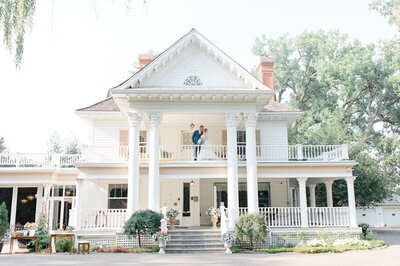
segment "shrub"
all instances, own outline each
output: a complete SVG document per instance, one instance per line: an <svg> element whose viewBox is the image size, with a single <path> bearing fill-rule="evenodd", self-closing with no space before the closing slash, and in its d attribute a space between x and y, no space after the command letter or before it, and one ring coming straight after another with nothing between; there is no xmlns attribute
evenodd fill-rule
<svg viewBox="0 0 400 266"><path fill-rule="evenodd" d="M134 213L124 225L124 233L131 237L137 237L138 241L139 247L141 247L141 235L148 234L152 235L159 231L161 224L160 220L163 218L162 214L149 210L141 210Z"/></svg>
<svg viewBox="0 0 400 266"><path fill-rule="evenodd" d="M359 224L358 226L362 228L362 233L364 238L366 238L367 235L369 230L368 231L369 227L369 224L363 223Z"/></svg>
<svg viewBox="0 0 400 266"><path fill-rule="evenodd" d="M3 202L0 206L0 241L4 238L6 231L7 230L9 226L8 217L8 211L5 202Z"/></svg>
<svg viewBox="0 0 400 266"><path fill-rule="evenodd" d="M245 242L249 244L251 249L254 249L254 243L259 242L265 241L267 230L266 223L264 217L258 214L246 214L240 216L237 221L235 227L235 236L238 241Z"/></svg>
<svg viewBox="0 0 400 266"><path fill-rule="evenodd" d="M59 252L69 252L70 250L70 238L57 238L56 241L56 250ZM74 243L72 243L72 248L74 247Z"/></svg>

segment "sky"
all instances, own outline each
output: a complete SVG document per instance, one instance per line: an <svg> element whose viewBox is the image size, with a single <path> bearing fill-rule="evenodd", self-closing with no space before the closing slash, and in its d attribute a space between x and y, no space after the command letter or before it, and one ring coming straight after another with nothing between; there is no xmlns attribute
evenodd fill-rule
<svg viewBox="0 0 400 266"><path fill-rule="evenodd" d="M353 38L359 39L364 43L375 42L393 37L397 30L387 24L386 20L374 11L369 10L368 1L362 0L339 0L331 1L309 0L266 0L262 1L214 0L147 0L145 5L142 0L121 1L101 0L38 0L32 29L26 36L22 68L16 71L13 57L1 42L0 47L0 136L4 137L5 143L11 152L46 152L49 135L56 130L64 137L77 136L83 143L88 135L88 129L74 111L105 99L108 89L119 84L128 78L139 53L152 49L160 53L193 28L197 30L235 60L248 69L257 64L258 58L251 54L251 49L255 38L263 34L270 38L275 38L287 33L293 36L304 31L337 29Z"/></svg>

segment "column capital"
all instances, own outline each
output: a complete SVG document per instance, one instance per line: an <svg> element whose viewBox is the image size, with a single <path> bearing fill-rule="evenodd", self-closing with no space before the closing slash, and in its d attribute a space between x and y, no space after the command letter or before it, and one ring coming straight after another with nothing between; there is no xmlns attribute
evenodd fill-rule
<svg viewBox="0 0 400 266"><path fill-rule="evenodd" d="M354 182L357 177L355 176L351 176L343 178L345 179L347 183L354 183Z"/></svg>
<svg viewBox="0 0 400 266"><path fill-rule="evenodd" d="M158 126L162 118L162 113L158 112L151 112L147 114L148 118L149 125L153 127Z"/></svg>
<svg viewBox="0 0 400 266"><path fill-rule="evenodd" d="M232 126L236 127L237 126L239 114L234 112L226 112L225 114L225 118L226 126Z"/></svg>
<svg viewBox="0 0 400 266"><path fill-rule="evenodd" d="M249 113L244 113L243 115L245 123L245 126L248 127L255 127L256 125L258 114L259 113L253 112L247 112Z"/></svg>
<svg viewBox="0 0 400 266"><path fill-rule="evenodd" d="M317 184L310 184L306 185L310 188L316 189L315 188Z"/></svg>
<svg viewBox="0 0 400 266"><path fill-rule="evenodd" d="M334 181L335 180L327 180L323 182L325 185L326 186L332 186L332 185Z"/></svg>
<svg viewBox="0 0 400 266"><path fill-rule="evenodd" d="M128 114L128 121L130 126L133 127L138 127L140 124L142 118L142 114L135 112L129 111Z"/></svg>
<svg viewBox="0 0 400 266"><path fill-rule="evenodd" d="M308 178L309 177L298 177L296 178L299 183L304 183L305 184Z"/></svg>

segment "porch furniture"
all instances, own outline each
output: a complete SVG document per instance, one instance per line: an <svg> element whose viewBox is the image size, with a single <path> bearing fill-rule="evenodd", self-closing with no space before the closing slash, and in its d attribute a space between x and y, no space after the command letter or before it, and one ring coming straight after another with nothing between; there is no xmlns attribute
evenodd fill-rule
<svg viewBox="0 0 400 266"><path fill-rule="evenodd" d="M87 247L87 254L89 254L90 246L90 242L88 241L79 241L78 244L78 254L80 254L80 247L82 247L82 253L83 255L85 251L85 247Z"/></svg>
<svg viewBox="0 0 400 266"><path fill-rule="evenodd" d="M13 240L16 239L14 240L19 240L23 239L28 240L35 239L35 253L37 253L38 241L38 237L36 236L12 236L10 240L10 247L9 254L12 254L13 250Z"/></svg>
<svg viewBox="0 0 400 266"><path fill-rule="evenodd" d="M75 234L71 233L54 233L50 235L50 247L49 251L51 255L52 251L52 241L54 237L54 246L56 243L56 238L59 237L69 237L70 239L70 255L72 254L73 238L75 238Z"/></svg>

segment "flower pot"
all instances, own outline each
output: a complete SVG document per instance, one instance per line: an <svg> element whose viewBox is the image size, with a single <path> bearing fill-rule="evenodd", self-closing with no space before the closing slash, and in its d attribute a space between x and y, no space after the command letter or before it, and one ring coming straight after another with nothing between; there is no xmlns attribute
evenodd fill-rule
<svg viewBox="0 0 400 266"><path fill-rule="evenodd" d="M0 243L0 254L4 245L4 240L1 240Z"/></svg>
<svg viewBox="0 0 400 266"><path fill-rule="evenodd" d="M169 219L170 225L170 229L175 229L175 227L176 217L170 217Z"/></svg>
<svg viewBox="0 0 400 266"><path fill-rule="evenodd" d="M166 242L164 238L159 238L158 240L158 244L160 249L158 253L159 254L165 254L165 250L164 250L166 246Z"/></svg>
<svg viewBox="0 0 400 266"><path fill-rule="evenodd" d="M217 228L218 217L213 215L211 215L212 226L213 228Z"/></svg>
<svg viewBox="0 0 400 266"><path fill-rule="evenodd" d="M224 246L226 249L225 254L232 254L231 247L232 247L232 243L230 242L224 242Z"/></svg>

